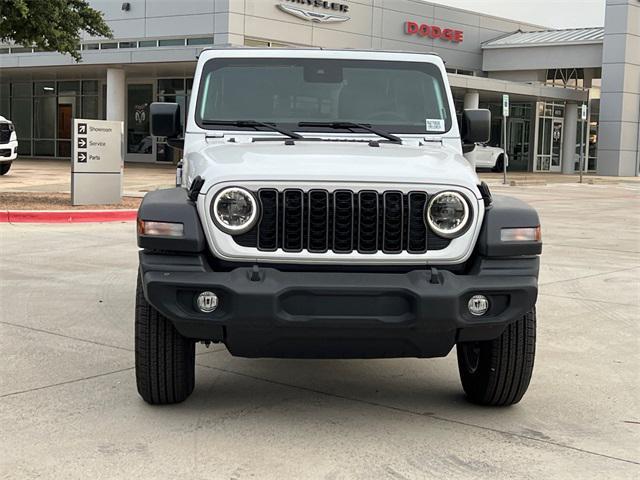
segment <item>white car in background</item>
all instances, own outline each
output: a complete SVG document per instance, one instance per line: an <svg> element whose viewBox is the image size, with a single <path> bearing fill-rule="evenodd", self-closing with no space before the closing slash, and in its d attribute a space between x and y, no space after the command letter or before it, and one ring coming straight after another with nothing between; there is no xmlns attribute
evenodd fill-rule
<svg viewBox="0 0 640 480"><path fill-rule="evenodd" d="M4 117L0 116L0 175L6 174L10 169L12 163L17 157L18 142L14 126L12 122Z"/></svg>
<svg viewBox="0 0 640 480"><path fill-rule="evenodd" d="M473 150L464 154L464 157L476 168L489 168L495 171L502 171L503 169L505 155L503 149L499 147L489 146L485 144L476 144Z"/></svg>

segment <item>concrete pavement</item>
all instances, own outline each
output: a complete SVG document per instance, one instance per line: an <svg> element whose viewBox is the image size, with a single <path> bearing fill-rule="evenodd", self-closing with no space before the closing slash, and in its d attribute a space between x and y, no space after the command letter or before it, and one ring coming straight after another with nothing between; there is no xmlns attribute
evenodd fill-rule
<svg viewBox="0 0 640 480"><path fill-rule="evenodd" d="M318 361L232 358L222 346L198 349L195 392L183 405L150 408L137 396L133 371L133 304L136 269L134 223L79 225L0 225L0 477L5 478L271 479L302 478L346 479L503 478L638 478L640 474L640 185L555 185L493 188L493 193L510 193L535 205L542 215L544 247L538 314L538 348L532 385L521 403L508 409L482 408L466 403L459 383L454 352L444 359Z"/></svg>
<svg viewBox="0 0 640 480"><path fill-rule="evenodd" d="M70 192L71 173L70 172L70 160L57 160L25 159L21 158L14 162L9 173L0 178L0 192ZM123 176L123 187L125 196L143 196L146 192L161 188L167 188L175 185L175 166L171 164L166 165L156 164L126 163Z"/></svg>

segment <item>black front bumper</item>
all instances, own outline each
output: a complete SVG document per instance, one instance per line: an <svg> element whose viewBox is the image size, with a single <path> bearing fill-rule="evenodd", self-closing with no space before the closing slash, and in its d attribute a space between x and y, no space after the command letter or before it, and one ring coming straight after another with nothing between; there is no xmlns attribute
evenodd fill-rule
<svg viewBox="0 0 640 480"><path fill-rule="evenodd" d="M538 257L496 260L478 260L469 273L462 276L442 269L434 275L431 270L419 269L401 273L366 273L319 271L284 271L274 268L241 267L221 272L213 271L203 255L177 255L157 254L140 251L140 262L145 296L149 303L171 320L182 335L193 339L223 341L233 355L252 357L339 358L410 357L445 356L457 341L484 340L498 337L506 326L532 308L537 296ZM200 313L195 306L195 297L203 290L214 291L220 299L218 308L211 314ZM482 317L474 317L467 310L468 299L475 294L485 294L490 300L490 311Z"/></svg>

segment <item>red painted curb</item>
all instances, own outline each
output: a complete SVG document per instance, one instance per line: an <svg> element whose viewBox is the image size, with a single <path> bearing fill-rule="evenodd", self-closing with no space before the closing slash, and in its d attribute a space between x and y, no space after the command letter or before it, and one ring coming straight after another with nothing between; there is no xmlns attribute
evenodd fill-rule
<svg viewBox="0 0 640 480"><path fill-rule="evenodd" d="M129 209L122 209L120 210L68 210L46 211L21 210L0 211L0 223L75 223L130 221L135 220L137 216L137 210Z"/></svg>

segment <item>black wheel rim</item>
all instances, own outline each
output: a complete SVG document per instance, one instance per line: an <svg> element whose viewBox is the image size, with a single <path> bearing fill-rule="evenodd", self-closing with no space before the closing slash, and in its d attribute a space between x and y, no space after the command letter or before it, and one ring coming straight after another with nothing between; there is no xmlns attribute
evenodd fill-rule
<svg viewBox="0 0 640 480"><path fill-rule="evenodd" d="M462 344L462 355L465 367L470 374L476 373L479 368L480 360L480 346L479 342L473 342L473 343Z"/></svg>

